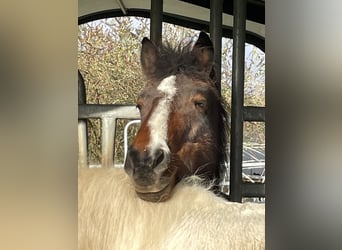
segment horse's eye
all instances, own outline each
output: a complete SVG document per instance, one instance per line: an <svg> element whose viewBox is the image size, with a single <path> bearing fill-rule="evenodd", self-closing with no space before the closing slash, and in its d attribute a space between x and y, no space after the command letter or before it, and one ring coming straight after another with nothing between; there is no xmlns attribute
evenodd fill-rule
<svg viewBox="0 0 342 250"><path fill-rule="evenodd" d="M201 109L201 110L206 109L206 107L207 105L205 100L197 100L199 101L195 101L194 104L196 108Z"/></svg>

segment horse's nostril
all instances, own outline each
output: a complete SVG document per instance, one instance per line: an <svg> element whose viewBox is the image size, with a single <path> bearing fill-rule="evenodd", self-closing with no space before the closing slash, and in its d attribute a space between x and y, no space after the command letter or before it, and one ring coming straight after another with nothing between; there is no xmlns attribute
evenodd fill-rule
<svg viewBox="0 0 342 250"><path fill-rule="evenodd" d="M164 157L164 153L162 150L158 152L158 155L156 159L155 163L153 167L156 167L163 161Z"/></svg>

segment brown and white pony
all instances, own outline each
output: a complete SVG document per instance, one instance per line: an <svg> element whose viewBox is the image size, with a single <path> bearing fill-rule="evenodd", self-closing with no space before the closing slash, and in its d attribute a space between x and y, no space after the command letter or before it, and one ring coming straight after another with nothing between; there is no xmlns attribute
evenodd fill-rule
<svg viewBox="0 0 342 250"><path fill-rule="evenodd" d="M175 184L184 177L196 174L210 181L219 181L222 165L226 160L226 147L228 119L213 78L214 74L213 68L214 60L212 40L202 31L193 47L189 44L183 47L173 48L167 44L156 47L149 39L144 38L142 42L141 59L142 70L147 80L146 86L140 94L137 100L137 106L141 115L141 126L133 142L129 148L124 167L126 172L130 176L139 197L145 200L156 202L168 199Z"/></svg>

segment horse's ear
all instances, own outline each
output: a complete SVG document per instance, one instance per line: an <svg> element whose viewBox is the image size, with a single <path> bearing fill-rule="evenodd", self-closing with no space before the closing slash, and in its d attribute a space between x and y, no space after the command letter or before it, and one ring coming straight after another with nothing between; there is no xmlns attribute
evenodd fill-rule
<svg viewBox="0 0 342 250"><path fill-rule="evenodd" d="M214 51L212 42L207 34L203 32L200 32L199 37L193 48L192 52L195 56L198 64L199 64L200 68L201 66L209 75L212 70L212 69L214 62Z"/></svg>
<svg viewBox="0 0 342 250"><path fill-rule="evenodd" d="M145 37L142 41L141 58L140 57L142 68L143 73L148 77L155 72L156 67L156 63L158 56L158 51L156 47L149 39Z"/></svg>

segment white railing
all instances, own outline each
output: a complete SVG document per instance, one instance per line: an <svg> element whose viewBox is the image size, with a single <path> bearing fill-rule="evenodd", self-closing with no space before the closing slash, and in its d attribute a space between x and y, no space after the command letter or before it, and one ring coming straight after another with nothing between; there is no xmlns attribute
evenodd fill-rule
<svg viewBox="0 0 342 250"><path fill-rule="evenodd" d="M101 136L101 150L102 154L100 167L114 167L114 145L115 139L116 123L117 119L130 119L135 120L140 118L139 113L134 105L122 105L108 104L104 105L96 104L79 104L78 115L79 123L78 121L79 151L79 155L78 159L80 167L89 167L88 161L87 159L88 155L87 150L87 138L85 120L94 118L97 119L101 119L102 123Z"/></svg>

